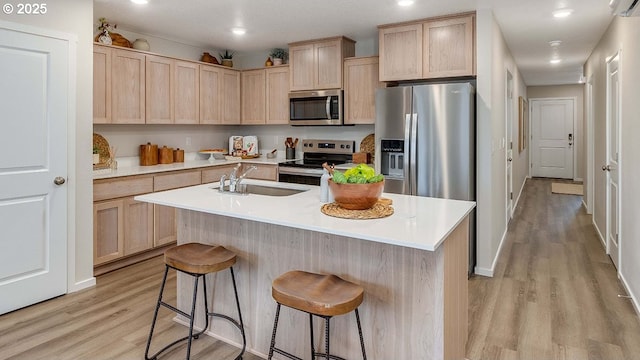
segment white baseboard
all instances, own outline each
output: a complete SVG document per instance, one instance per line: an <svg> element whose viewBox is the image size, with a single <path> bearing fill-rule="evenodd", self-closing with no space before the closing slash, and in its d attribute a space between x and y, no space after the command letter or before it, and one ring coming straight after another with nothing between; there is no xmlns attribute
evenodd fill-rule
<svg viewBox="0 0 640 360"><path fill-rule="evenodd" d="M640 304L637 297L630 289L626 280L624 276L619 272L618 273L619 277L626 291L629 295L631 297L630 301L631 300L637 315L640 315Z"/></svg>
<svg viewBox="0 0 640 360"><path fill-rule="evenodd" d="M96 277L92 277L85 280L78 282L75 283L68 287L67 292L70 293L76 292L82 290L92 287L96 285Z"/></svg>
<svg viewBox="0 0 640 360"><path fill-rule="evenodd" d="M528 177L525 177L523 182L520 188L520 190L518 194L514 203L513 210L515 213L515 209L516 209L520 199L527 181Z"/></svg>
<svg viewBox="0 0 640 360"><path fill-rule="evenodd" d="M606 250L606 245L605 240L601 232L594 219L592 215L592 223L596 231L601 243Z"/></svg>
<svg viewBox="0 0 640 360"><path fill-rule="evenodd" d="M497 251L491 266L491 268L485 268L476 266L474 269L474 274L480 275L482 276L493 277L494 275L495 268L505 242L508 231L505 228L505 232L503 234Z"/></svg>

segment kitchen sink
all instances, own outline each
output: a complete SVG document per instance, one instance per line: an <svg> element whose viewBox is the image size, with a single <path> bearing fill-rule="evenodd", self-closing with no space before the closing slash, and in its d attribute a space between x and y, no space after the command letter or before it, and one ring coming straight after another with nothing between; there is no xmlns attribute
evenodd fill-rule
<svg viewBox="0 0 640 360"><path fill-rule="evenodd" d="M227 187L225 187L224 193L242 195L253 194L269 196L288 196L300 193L308 190L305 189L294 189L290 188L276 187L253 184L241 184L239 189L235 192L229 192ZM219 192L219 185L211 188Z"/></svg>

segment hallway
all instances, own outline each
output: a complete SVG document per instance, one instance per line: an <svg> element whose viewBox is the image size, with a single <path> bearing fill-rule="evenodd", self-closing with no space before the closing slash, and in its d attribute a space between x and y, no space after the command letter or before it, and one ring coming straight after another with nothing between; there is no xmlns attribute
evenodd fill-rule
<svg viewBox="0 0 640 360"><path fill-rule="evenodd" d="M551 179L528 179L509 229L493 278L475 276L469 282L469 336L466 355L470 360L531 359L587 359L592 360L637 359L640 355L640 322L630 300L617 297L625 292L616 275L616 270L607 256L588 215L582 206L582 196L551 194Z"/></svg>

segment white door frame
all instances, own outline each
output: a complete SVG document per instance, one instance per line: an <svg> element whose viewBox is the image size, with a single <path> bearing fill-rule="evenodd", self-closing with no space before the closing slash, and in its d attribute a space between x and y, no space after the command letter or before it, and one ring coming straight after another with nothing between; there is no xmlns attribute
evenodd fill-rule
<svg viewBox="0 0 640 360"><path fill-rule="evenodd" d="M585 84L586 88L586 118L587 122L586 127L586 149L587 153L586 170L586 199L583 197L587 214L592 214L594 205L594 145L593 102L593 79L591 75L589 75Z"/></svg>
<svg viewBox="0 0 640 360"><path fill-rule="evenodd" d="M506 223L508 224L514 213L513 188L513 118L514 120L513 111L514 108L513 103L513 82L513 76L507 68L505 74L505 131L506 135L505 158L505 162L506 166L505 171L506 214Z"/></svg>
<svg viewBox="0 0 640 360"><path fill-rule="evenodd" d="M577 97L550 97L548 98L529 98L529 134L531 134L530 144L533 144L533 136L532 129L534 120L531 113L534 106L534 102L548 101L563 100L573 100L573 140L574 144L573 149L573 161L572 178L575 182L576 178L576 174L577 152L575 144L578 137L577 131ZM531 172L533 167L533 158L530 154L529 159L529 177L533 176ZM582 133L578 135L582 137Z"/></svg>
<svg viewBox="0 0 640 360"><path fill-rule="evenodd" d="M623 166L622 163L623 159L621 141L621 134L622 108L621 104L622 94L622 88L621 84L622 78L621 73L622 51L620 48L616 53L606 58L606 127L606 141L605 156L606 162L605 166L608 165L610 154L610 146L609 142L610 136L610 101L609 97L610 93L610 79L609 74L610 62L617 57L618 65L618 108L617 117L618 115L617 148L618 155L617 162L617 175L618 198L616 202L617 235L617 246L618 250L616 256L616 270L619 275L622 264L621 256L623 248L623 233L621 223L621 212L622 192L621 175ZM605 231L605 235L606 253L611 256L611 248L610 231L611 223L609 173L607 170L605 184L606 184L605 199L605 216L606 220Z"/></svg>

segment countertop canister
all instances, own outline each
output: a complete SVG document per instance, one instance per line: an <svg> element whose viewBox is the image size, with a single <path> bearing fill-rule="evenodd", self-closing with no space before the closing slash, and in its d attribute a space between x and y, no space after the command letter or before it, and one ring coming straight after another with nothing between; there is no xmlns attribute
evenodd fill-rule
<svg viewBox="0 0 640 360"><path fill-rule="evenodd" d="M146 144L140 145L140 151L139 155L140 157L140 165L145 166L158 165L158 146L155 144L148 143Z"/></svg>

